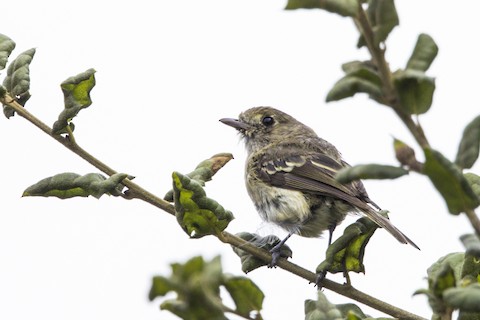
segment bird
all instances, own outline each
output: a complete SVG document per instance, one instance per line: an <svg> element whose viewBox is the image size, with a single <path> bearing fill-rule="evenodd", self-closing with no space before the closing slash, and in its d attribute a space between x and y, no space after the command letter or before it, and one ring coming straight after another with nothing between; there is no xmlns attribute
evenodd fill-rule
<svg viewBox="0 0 480 320"><path fill-rule="evenodd" d="M333 232L349 213L360 213L373 221L380 227L385 229L401 243L409 244L418 249L420 248L386 218L379 213L380 207L371 200L363 184L360 180L345 184L338 183L334 175L340 170L349 166L335 146L317 135L314 130L286 113L271 107L253 107L241 113L238 118L223 118L218 121L237 130L245 144L247 152L245 171L245 182L247 191L256 209L263 220L277 225L288 232L287 236L270 250L272 257L271 266L275 266L280 258L280 249L293 234L305 237L320 237L324 231L329 231L329 245L331 244Z"/></svg>

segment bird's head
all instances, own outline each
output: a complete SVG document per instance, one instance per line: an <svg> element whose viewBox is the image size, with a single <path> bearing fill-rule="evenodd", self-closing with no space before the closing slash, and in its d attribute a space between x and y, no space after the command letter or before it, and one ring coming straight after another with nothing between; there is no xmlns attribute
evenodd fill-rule
<svg viewBox="0 0 480 320"><path fill-rule="evenodd" d="M245 142L247 148L251 153L272 143L279 143L288 138L303 137L307 137L315 134L312 129L304 125L286 113L270 107L256 107L246 110L240 114L238 119L226 118L220 119L221 122L238 130Z"/></svg>

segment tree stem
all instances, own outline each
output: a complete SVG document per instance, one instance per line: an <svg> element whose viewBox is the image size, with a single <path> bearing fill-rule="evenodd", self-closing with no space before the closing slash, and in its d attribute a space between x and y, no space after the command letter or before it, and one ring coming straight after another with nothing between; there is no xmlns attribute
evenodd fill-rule
<svg viewBox="0 0 480 320"><path fill-rule="evenodd" d="M480 220L476 214L474 210L466 210L465 213L470 222L474 229L477 236L478 237L480 238Z"/></svg>
<svg viewBox="0 0 480 320"><path fill-rule="evenodd" d="M429 147L429 143L420 124L414 122L411 115L405 113L400 105L397 92L393 84L391 71L388 63L385 58L385 49L380 48L375 42L373 29L364 10L359 2L358 16L354 20L356 27L363 36L367 47L372 58L373 63L377 66L380 78L382 82L382 88L384 96L384 103L392 108L414 137L419 145L423 148Z"/></svg>
<svg viewBox="0 0 480 320"><path fill-rule="evenodd" d="M58 135L54 135L51 128L25 109L7 94L4 97L0 98L0 102L13 108L19 115L27 120L51 137L101 171L108 175L112 175L118 173L113 169L93 156L82 148L72 139ZM400 319L425 320L424 318L379 300L360 291L349 285L343 285L324 278L322 285L326 288L344 296L365 304L373 308ZM151 193L126 178L122 182L128 189L128 194L127 198L138 198L172 215L175 215L175 210L173 205ZM220 241L242 249L258 258L267 262L271 262L271 255L268 251L261 249L242 239L224 231L217 236ZM277 266L313 283L316 281L316 274L285 259L280 259Z"/></svg>

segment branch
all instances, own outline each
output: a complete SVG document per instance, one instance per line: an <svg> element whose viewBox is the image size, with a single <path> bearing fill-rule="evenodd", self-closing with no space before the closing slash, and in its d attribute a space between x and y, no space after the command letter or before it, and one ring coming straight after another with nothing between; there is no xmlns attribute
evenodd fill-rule
<svg viewBox="0 0 480 320"><path fill-rule="evenodd" d="M374 39L374 33L372 27L364 10L359 2L358 16L354 20L355 24L360 32L364 37L368 49L375 65L377 66L382 83L384 96L384 103L392 108L413 135L419 145L423 148L429 147L429 143L421 126L413 120L411 115L405 113L399 104L399 100L397 92L393 85L392 78L392 73L385 58L385 50L376 45Z"/></svg>
<svg viewBox="0 0 480 320"><path fill-rule="evenodd" d="M478 237L480 238L480 220L476 214L474 210L466 210L465 213L470 222L474 229Z"/></svg>
<svg viewBox="0 0 480 320"><path fill-rule="evenodd" d="M24 118L40 129L48 135L107 175L114 175L116 171L93 156L78 145L75 140L68 136L54 135L51 128L25 109L10 96L8 94L0 98L0 102L13 108L17 114ZM397 318L403 319L420 320L425 320L424 318L384 302L360 291L349 285L343 285L324 278L322 282L323 287L376 309ZM129 199L135 198L143 200L160 209L172 215L175 215L175 210L173 205L153 194L126 178L121 182L129 189L126 193L126 198ZM220 241L242 249L260 259L270 262L272 257L268 251L261 249L242 239L229 233L224 231L217 236ZM281 268L294 274L314 284L318 275L285 259L280 259L277 265Z"/></svg>

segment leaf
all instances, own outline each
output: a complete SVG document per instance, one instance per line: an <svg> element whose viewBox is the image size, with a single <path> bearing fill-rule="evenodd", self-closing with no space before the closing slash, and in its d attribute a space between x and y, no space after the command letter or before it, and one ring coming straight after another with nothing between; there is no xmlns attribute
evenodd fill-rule
<svg viewBox="0 0 480 320"><path fill-rule="evenodd" d="M456 286L456 281L454 271L452 267L447 263L441 265L436 275L433 279L431 287L432 291L436 296L440 297L446 289L452 288Z"/></svg>
<svg viewBox="0 0 480 320"><path fill-rule="evenodd" d="M464 286L469 285L473 283L480 283L480 270L479 247L478 238L474 239L476 235L471 235L466 239L461 239L467 249L464 257L463 264L461 272L461 279L460 286Z"/></svg>
<svg viewBox="0 0 480 320"><path fill-rule="evenodd" d="M361 309L356 305L352 303L348 303L346 304L337 304L336 307L341 313L343 319L351 320L358 319L363 319L367 318L367 317Z"/></svg>
<svg viewBox="0 0 480 320"><path fill-rule="evenodd" d="M440 258L427 269L428 281L429 288L417 290L414 294L423 294L427 295L428 301L434 313L434 317L444 313L446 306L442 296L444 291L449 288L456 286L456 284L460 282L465 255L462 253L451 253ZM454 278L452 280L452 274Z"/></svg>
<svg viewBox="0 0 480 320"><path fill-rule="evenodd" d="M265 237L262 237L256 234L244 232L235 235L260 248L270 251L272 248L280 242L280 240L277 236L273 235L269 235ZM242 271L247 273L256 269L262 266L268 265L270 261L266 261L258 258L245 251L240 248L232 246L233 251L240 257L242 266ZM292 251L287 245L283 245L280 251L280 255L284 258L288 258L292 256Z"/></svg>
<svg viewBox="0 0 480 320"><path fill-rule="evenodd" d="M460 288L451 288L445 291L442 297L449 306L464 312L480 312L480 283L476 283L466 287Z"/></svg>
<svg viewBox="0 0 480 320"><path fill-rule="evenodd" d="M309 300L311 299L305 301L305 320L335 320L342 319L342 313L337 309L335 305L329 302L324 293L319 290L317 293L317 300Z"/></svg>
<svg viewBox="0 0 480 320"><path fill-rule="evenodd" d="M472 190L479 199L480 199L480 176L477 175L473 173L465 173L464 176L465 178L468 182Z"/></svg>
<svg viewBox="0 0 480 320"><path fill-rule="evenodd" d="M95 85L94 69L90 69L84 72L69 78L62 82L61 86L64 96L65 109L60 113L57 121L53 124L52 131L53 134L58 134L64 130L78 113L82 109L89 107L92 103L90 96L90 92Z"/></svg>
<svg viewBox="0 0 480 320"><path fill-rule="evenodd" d="M349 183L356 180L367 179L394 179L408 174L408 171L400 167L392 166L388 165L370 164L365 165L358 165L351 167L344 168L337 172L335 179L339 182L343 184Z"/></svg>
<svg viewBox="0 0 480 320"><path fill-rule="evenodd" d="M175 285L167 278L162 276L156 276L152 279L152 283L151 288L149 292L149 300L151 301L158 297L162 297L164 296L169 292L175 289Z"/></svg>
<svg viewBox="0 0 480 320"><path fill-rule="evenodd" d="M399 20L395 5L393 0L370 0L366 12L374 34L374 44L377 48L380 43L385 41L392 30L399 24ZM364 47L366 43L364 38L362 34L357 44L358 48Z"/></svg>
<svg viewBox="0 0 480 320"><path fill-rule="evenodd" d="M470 122L465 128L463 132L462 138L459 145L455 162L461 169L467 168L468 169L472 167L478 158L479 154L480 138L480 116L478 116Z"/></svg>
<svg viewBox="0 0 480 320"><path fill-rule="evenodd" d="M440 153L432 149L426 148L424 150L426 160L424 167L424 172L430 179L436 188L440 193L446 202L448 209L451 214L458 214L462 212L476 208L479 204L479 199L473 191L468 182L457 167L447 159Z"/></svg>
<svg viewBox="0 0 480 320"><path fill-rule="evenodd" d="M326 99L327 102L340 100L354 95L357 93L368 93L374 100L379 100L382 94L382 84L375 66L369 61L352 61L342 65L342 68L346 75L338 81L329 92Z"/></svg>
<svg viewBox="0 0 480 320"><path fill-rule="evenodd" d="M23 192L22 196L31 196L56 197L61 199L65 199L75 197L85 197L92 196L98 199L103 195L106 194L117 196L121 194L123 187L121 183L129 175L122 173L117 173L107 178L101 174L91 173L81 176L75 173L69 173L67 172L43 179L28 188Z"/></svg>
<svg viewBox="0 0 480 320"><path fill-rule="evenodd" d="M467 234L461 236L460 239L465 247L466 249L466 253L475 257L480 258L480 239L474 234Z"/></svg>
<svg viewBox="0 0 480 320"><path fill-rule="evenodd" d="M149 294L149 299L152 300L158 297L162 297L171 292L176 292L176 298L163 301L160 306L162 310L167 310L183 319L195 320L212 319L227 319L224 314L225 307L223 305L220 296L220 287L224 277L221 266L220 257L216 257L210 261L204 261L203 257L198 256L191 259L183 264L177 263L170 264L172 271L170 277L158 276L153 278L152 285Z"/></svg>
<svg viewBox="0 0 480 320"><path fill-rule="evenodd" d="M315 9L313 8L323 9L330 12L338 14L345 17L356 17L358 13L359 7L357 0L288 0L285 10L304 9Z"/></svg>
<svg viewBox="0 0 480 320"><path fill-rule="evenodd" d="M435 90L435 82L434 78L426 76L424 72L411 69L401 70L397 71L393 74L395 87L398 93L401 107L407 114L422 114L427 112L431 106L433 99L433 94Z"/></svg>
<svg viewBox="0 0 480 320"><path fill-rule="evenodd" d="M402 166L404 166L418 172L423 172L423 164L416 159L415 152L412 148L402 141L395 138L393 144L396 157Z"/></svg>
<svg viewBox="0 0 480 320"><path fill-rule="evenodd" d="M421 33L418 37L414 50L407 64L406 69L411 69L426 72L438 53L438 47L434 41L433 38L426 34Z"/></svg>
<svg viewBox="0 0 480 320"><path fill-rule="evenodd" d="M3 70L5 67L9 57L11 53L14 49L16 45L15 42L5 35L1 34L0 35L0 70Z"/></svg>
<svg viewBox="0 0 480 320"><path fill-rule="evenodd" d="M365 268L363 264L363 258L366 246L368 242L378 226L371 220L365 217L362 217L345 229L343 235L340 237L328 247L325 260L317 266L316 273L321 274L326 272L335 273L341 272L346 275L349 271L360 273L365 271Z"/></svg>
<svg viewBox="0 0 480 320"><path fill-rule="evenodd" d="M196 181L202 186L204 186L206 182L210 181L215 174L227 163L232 159L233 159L233 155L229 153L220 153L216 154L210 158L205 160L198 164L194 171L190 172L186 176ZM171 202L173 202L173 188L164 196L164 200Z"/></svg>
<svg viewBox="0 0 480 320"><path fill-rule="evenodd" d="M230 211L226 210L216 201L207 197L205 192L199 183L175 171L172 175L173 181L174 198L177 221L185 232L192 238L199 238L208 235L216 235L225 229L234 217Z"/></svg>
<svg viewBox="0 0 480 320"><path fill-rule="evenodd" d="M22 53L14 60L9 65L7 71L7 75L3 82L3 85L14 99L24 107L30 96L30 73L29 66L35 54L35 49L32 48ZM3 105L3 109L4 115L8 118L12 117L15 113L13 109L7 105Z"/></svg>
<svg viewBox="0 0 480 320"><path fill-rule="evenodd" d="M223 284L229 293L233 300L236 306L236 311L240 314L245 316L249 316L253 310L259 312L262 308L264 297L265 297L263 293L253 281L245 277L235 276L229 276L225 275Z"/></svg>

